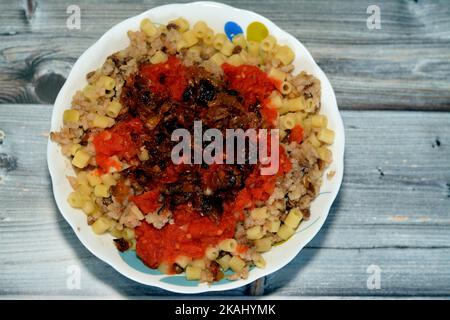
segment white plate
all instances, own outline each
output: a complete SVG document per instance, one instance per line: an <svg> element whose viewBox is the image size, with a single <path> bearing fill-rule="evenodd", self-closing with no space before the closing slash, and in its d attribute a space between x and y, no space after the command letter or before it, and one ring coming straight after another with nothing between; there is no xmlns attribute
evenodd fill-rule
<svg viewBox="0 0 450 320"><path fill-rule="evenodd" d="M199 20L203 20L217 32L223 32L225 23L229 21L236 22L244 31L251 22L257 21L264 24L280 43L289 45L296 53L295 66L295 73L304 70L320 79L322 88L322 112L328 116L329 127L336 132L335 141L331 148L334 160L329 169L337 172L332 180L324 178L321 193L311 205L311 219L302 223L299 229L292 238L282 245L274 247L270 252L264 254L267 264L266 268L262 269L255 268L250 271L248 279L235 281L223 280L210 286L205 284L184 280L184 276L167 276L144 266L132 251L121 255L114 246L111 235L96 236L87 224L85 215L79 210L71 208L66 200L72 189L66 178L73 173L69 160L62 155L57 144L48 141L48 165L52 180L55 200L60 211L84 246L96 256L110 265L123 275L140 283L153 286L180 293L198 293L208 291L217 291L233 289L247 284L276 271L288 264L319 231L323 224L340 187L343 175L344 129L334 93L329 81L323 72L317 65L308 51L297 39L282 30L269 20L255 13L214 2L197 2L188 4L173 4L157 7L122 22L108 30L99 40L83 53L74 65L64 85L57 96L52 114L51 131L58 131L62 125L63 111L70 107L73 94L86 85L85 77L87 73L101 66L109 55L128 46L127 30L138 30L140 21L144 18L148 18L157 23L165 23L180 16L185 18L192 24Z"/></svg>

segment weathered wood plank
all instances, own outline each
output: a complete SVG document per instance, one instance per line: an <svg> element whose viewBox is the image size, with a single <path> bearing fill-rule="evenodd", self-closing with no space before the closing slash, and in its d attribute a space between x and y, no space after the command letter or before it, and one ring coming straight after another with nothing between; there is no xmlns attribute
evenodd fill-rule
<svg viewBox="0 0 450 320"><path fill-rule="evenodd" d="M450 249L400 249L396 248L372 249L359 249L343 250L306 248L298 257L282 270L267 277L265 293L270 295L285 296L319 296L323 295L338 296L445 296L450 296L450 273L448 269L450 258ZM369 277L374 274L370 266L380 271L380 283L379 290L367 284Z"/></svg>
<svg viewBox="0 0 450 320"><path fill-rule="evenodd" d="M281 271L267 278L265 282L265 294L278 295L326 296L335 295L361 296L370 295L441 296L450 295L450 211L450 113L418 112L395 112L343 111L347 142L344 181L339 195L322 230L299 256ZM127 279L93 256L83 247L58 212L51 193L51 184L46 165L46 144L52 106L46 105L0 105L0 253L0 295L32 295L145 296L172 295L162 290L142 286ZM368 290L366 284L367 277L366 268L372 264L378 265L382 271L381 290ZM69 290L66 285L68 266L80 266L82 277L82 290ZM260 285L212 295L240 296L251 293L261 294Z"/></svg>
<svg viewBox="0 0 450 320"><path fill-rule="evenodd" d="M401 109L450 110L450 3L446 1L376 1L381 10L381 30L369 30L366 25L367 8L373 1L334 1L326 0L316 1L241 0L227 2L234 6L255 11L266 16L302 41L310 51L329 77L337 93L339 105L345 109ZM163 3L163 1L138 1L128 2L113 0L106 2L82 0L77 2L81 9L81 30L68 30L66 26L66 8L73 3L69 1L36 1L37 5L34 13L28 13L24 2L0 2L0 71L0 103L44 103L52 102L76 58L110 27L126 18Z"/></svg>

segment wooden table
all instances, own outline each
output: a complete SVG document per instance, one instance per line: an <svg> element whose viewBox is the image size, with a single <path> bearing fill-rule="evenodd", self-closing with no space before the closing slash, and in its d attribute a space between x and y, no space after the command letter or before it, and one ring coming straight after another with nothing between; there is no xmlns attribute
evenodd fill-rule
<svg viewBox="0 0 450 320"><path fill-rule="evenodd" d="M203 295L236 297L263 295L271 297L450 297L450 3L446 1L375 1L381 11L381 29L368 30L366 20L370 15L366 11L373 1L280 1L230 0L231 5L256 11L266 16L302 41L331 80L345 124L346 136L345 177L338 197L323 228L310 244L288 265L280 271L247 287L230 291ZM4 297L155 297L180 296L158 289L141 285L127 279L88 252L77 239L54 205L46 162L46 146L53 101L71 66L80 54L111 26L126 18L163 3L159 1L77 1L2 1L0 6L0 294ZM77 4L81 9L81 30L67 30L67 6ZM69 276L73 270L80 270L81 289L71 289ZM366 283L379 271L380 287Z"/></svg>

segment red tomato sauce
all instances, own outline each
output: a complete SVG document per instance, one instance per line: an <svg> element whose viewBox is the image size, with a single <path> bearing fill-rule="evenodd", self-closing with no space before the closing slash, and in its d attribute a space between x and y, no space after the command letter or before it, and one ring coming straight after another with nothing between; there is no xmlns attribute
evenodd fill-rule
<svg viewBox="0 0 450 320"><path fill-rule="evenodd" d="M293 129L292 127L289 138L290 143L291 142L295 142L300 143L303 141L304 131L303 127L300 126L302 125L296 124Z"/></svg>
<svg viewBox="0 0 450 320"><path fill-rule="evenodd" d="M260 112L264 120L272 127L278 116L277 110L271 106L268 99L272 92L281 85L281 81L270 78L267 74L257 67L248 65L235 66L225 63L221 65L225 75L225 79L228 83L231 89L238 91L244 100L244 105L247 109L260 102L261 106Z"/></svg>
<svg viewBox="0 0 450 320"><path fill-rule="evenodd" d="M261 110L261 114L268 124L272 126L276 120L278 116L278 112L276 109L276 108L271 107L267 99L263 101L263 104L260 110Z"/></svg>
<svg viewBox="0 0 450 320"><path fill-rule="evenodd" d="M269 78L267 74L255 66L247 65L235 66L225 63L221 65L225 75L225 80L229 83L229 88L238 91L244 99L244 106L249 107L257 103L261 103L270 96L273 90L275 90L279 84L277 80Z"/></svg>
<svg viewBox="0 0 450 320"><path fill-rule="evenodd" d="M277 177L287 173L292 169L292 165L283 147L280 145L279 156L280 156L278 173L275 175L261 175L258 167L245 182L245 188L240 191L237 196L235 201L231 203L225 204L225 211L233 212L237 212L241 214L241 219L244 219L243 213L245 209L251 209L255 207L255 203L268 200L275 188Z"/></svg>
<svg viewBox="0 0 450 320"><path fill-rule="evenodd" d="M156 268L162 263L173 264L178 256L183 255L195 259L203 257L206 249L209 245L214 245L224 239L234 237L235 227L237 220L233 213L224 213L219 223L215 222L208 217L200 215L194 211L187 205L183 205L173 212L174 224L168 224L159 230L148 224L144 223L136 229L136 234L138 238L136 249L138 255L146 264L152 268Z"/></svg>
<svg viewBox="0 0 450 320"><path fill-rule="evenodd" d="M160 196L160 192L159 188L156 188L156 189L142 193L141 195L130 197L130 201L134 202L139 208L142 212L146 213L153 212L158 209L161 205L158 201L158 200Z"/></svg>
<svg viewBox="0 0 450 320"><path fill-rule="evenodd" d="M135 138L143 132L143 123L138 119L130 119L118 123L110 129L101 132L94 136L93 142L96 154L96 161L102 173L109 172L110 168L120 169L120 164L110 157L117 156L121 159L130 160L137 155L140 145L140 141Z"/></svg>

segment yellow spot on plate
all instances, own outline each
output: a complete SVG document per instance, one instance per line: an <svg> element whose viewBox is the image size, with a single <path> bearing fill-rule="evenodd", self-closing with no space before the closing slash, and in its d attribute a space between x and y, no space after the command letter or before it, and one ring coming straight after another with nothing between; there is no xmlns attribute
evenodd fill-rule
<svg viewBox="0 0 450 320"><path fill-rule="evenodd" d="M247 26L247 40L260 42L261 41L269 35L269 31L265 25L259 22L253 22Z"/></svg>

